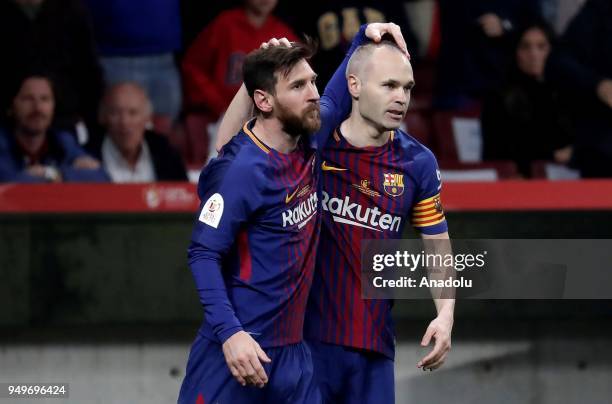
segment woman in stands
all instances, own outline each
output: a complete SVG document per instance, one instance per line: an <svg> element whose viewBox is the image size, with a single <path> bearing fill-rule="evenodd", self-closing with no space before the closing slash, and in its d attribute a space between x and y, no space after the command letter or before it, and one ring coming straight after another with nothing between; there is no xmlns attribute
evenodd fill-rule
<svg viewBox="0 0 612 404"><path fill-rule="evenodd" d="M531 166L534 161L541 160L553 161L562 164L567 164L571 161L572 149L571 145L572 135L571 124L568 119L567 108L556 89L546 79L544 73L547 59L554 44L554 33L544 22L535 22L528 25L518 33L513 65L504 84L485 99L482 112L483 146L483 160L511 160L516 162L520 172L526 177L531 177Z"/></svg>

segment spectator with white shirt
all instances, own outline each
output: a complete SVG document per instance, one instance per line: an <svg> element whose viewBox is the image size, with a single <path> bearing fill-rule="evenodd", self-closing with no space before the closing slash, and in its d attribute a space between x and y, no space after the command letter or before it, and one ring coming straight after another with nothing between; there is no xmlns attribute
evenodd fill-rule
<svg viewBox="0 0 612 404"><path fill-rule="evenodd" d="M178 152L172 147L164 136L147 129L150 125L153 111L152 104L145 91L141 86L135 83L127 82L114 85L107 90L101 104L99 118L105 133L98 144L90 144L89 148L92 153L100 158L106 171L114 183L142 183L160 181L186 181L187 177L184 164Z"/></svg>

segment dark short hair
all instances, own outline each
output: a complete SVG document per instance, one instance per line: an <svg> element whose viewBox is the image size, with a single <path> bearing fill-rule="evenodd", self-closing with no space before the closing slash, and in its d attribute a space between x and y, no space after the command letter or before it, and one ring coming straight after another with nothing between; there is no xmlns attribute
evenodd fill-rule
<svg viewBox="0 0 612 404"><path fill-rule="evenodd" d="M54 98L58 97L57 96L56 81L54 75L50 72L46 70L38 69L28 69L20 74L17 80L13 83L13 87L11 89L11 102L15 99L22 87L24 83L28 80L33 78L42 79L46 80L49 84Z"/></svg>
<svg viewBox="0 0 612 404"><path fill-rule="evenodd" d="M0 122L11 125L14 123L11 111L15 100L25 82L30 79L36 78L46 80L49 84L53 97L53 98L57 104L58 92L55 78L53 74L46 70L38 69L29 69L22 72L17 76L15 81L11 81L8 89L10 97L3 99L0 103L1 104L0 108L4 110L4 114L0 113Z"/></svg>
<svg viewBox="0 0 612 404"><path fill-rule="evenodd" d="M278 46L272 46L265 49L261 48L253 51L247 55L243 65L243 79L249 96L253 98L255 90L262 90L274 94L277 81L277 73L286 76L297 63L303 59L310 60L316 51L316 45L310 38L306 38L304 43L296 42L292 42L292 47Z"/></svg>

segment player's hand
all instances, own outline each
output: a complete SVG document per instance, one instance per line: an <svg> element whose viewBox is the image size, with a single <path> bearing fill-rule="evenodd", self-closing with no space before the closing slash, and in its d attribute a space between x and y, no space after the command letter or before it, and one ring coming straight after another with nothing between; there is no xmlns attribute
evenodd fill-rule
<svg viewBox="0 0 612 404"><path fill-rule="evenodd" d="M226 362L232 374L243 387L249 384L262 388L268 382L268 378L262 365L261 362L269 363L271 360L261 348L259 344L245 331L239 331L226 340L222 347Z"/></svg>
<svg viewBox="0 0 612 404"><path fill-rule="evenodd" d="M284 38L276 39L278 38L273 38L267 41L268 42L263 42L260 46L260 48L266 49L271 46L278 46L291 47L291 43L287 38L283 37Z"/></svg>
<svg viewBox="0 0 612 404"><path fill-rule="evenodd" d="M478 22L481 26L485 34L490 37L500 37L504 34L504 30L503 26L502 21L499 16L493 13L487 13L478 18Z"/></svg>
<svg viewBox="0 0 612 404"><path fill-rule="evenodd" d="M597 94L601 101L605 104L610 108L612 108L612 79L604 79L598 84L597 89Z"/></svg>
<svg viewBox="0 0 612 404"><path fill-rule="evenodd" d="M377 43L382 40L383 35L387 34L391 35L394 41L405 54L409 59L410 57L406 43L402 34L399 25L392 23L369 23L366 28L365 35L374 42Z"/></svg>
<svg viewBox="0 0 612 404"><path fill-rule="evenodd" d="M100 162L97 160L91 157L87 156L82 156L77 158L76 158L73 163L73 167L77 169L96 169L100 168Z"/></svg>
<svg viewBox="0 0 612 404"><path fill-rule="evenodd" d="M421 368L424 370L433 370L439 368L444 362L451 347L451 334L453 322L451 318L444 316L439 316L430 323L422 339L421 344L424 347L429 345L432 338L436 341L432 350L432 351L423 358L417 363L417 367Z"/></svg>

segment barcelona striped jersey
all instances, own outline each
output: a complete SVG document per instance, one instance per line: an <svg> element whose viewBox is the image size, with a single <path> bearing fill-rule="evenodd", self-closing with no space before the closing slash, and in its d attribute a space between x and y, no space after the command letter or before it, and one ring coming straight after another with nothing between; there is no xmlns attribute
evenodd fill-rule
<svg viewBox="0 0 612 404"><path fill-rule="evenodd" d="M191 267L205 312L205 319L199 334L222 343L237 331L243 330L249 333L264 347L279 346L301 342L305 309L314 269L315 250L320 226L319 205L314 151L304 142L293 152L284 154L267 147L251 130L255 120L246 123L243 130L225 146L221 156L210 163L201 174L198 191L202 204L200 215L194 227L189 253Z"/></svg>
<svg viewBox="0 0 612 404"><path fill-rule="evenodd" d="M391 317L392 300L364 300L361 295L360 265L361 241L365 239L397 239L402 237L405 226L409 223L424 234L439 234L448 230L440 199L441 181L436 159L428 149L403 131L397 130L390 133L388 142L384 146L359 148L353 147L337 129L327 140L321 151L322 188L321 197L323 220L317 256L317 264L306 319L306 337L318 341L377 352L394 358L394 332Z"/></svg>

